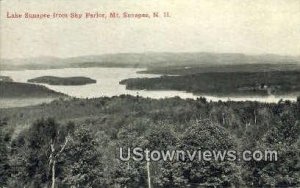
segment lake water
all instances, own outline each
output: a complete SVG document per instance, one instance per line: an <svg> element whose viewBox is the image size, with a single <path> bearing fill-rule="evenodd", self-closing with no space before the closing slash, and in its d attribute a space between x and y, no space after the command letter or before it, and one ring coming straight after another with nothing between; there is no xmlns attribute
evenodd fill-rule
<svg viewBox="0 0 300 188"><path fill-rule="evenodd" d="M97 80L97 83L93 84L77 86L58 86L43 84L41 84L53 90L67 94L67 95L82 98L89 98L106 96L110 97L113 96L117 96L123 94L138 95L144 97L156 98L156 99L160 98L173 97L178 96L185 99L190 98L195 99L201 96L196 96L191 93L180 91L159 91L137 90L127 90L125 85L120 85L119 82L124 79L130 78L143 77L157 77L161 75L147 74L140 74L136 73L144 69L132 68L92 68L73 68L59 69L37 70L8 71L1 71L1 76L7 76L11 77L14 81L19 82L27 82L28 79L30 79L42 76L57 76L62 77L83 76L91 78ZM247 101L272 102L277 102L281 99L295 101L297 97L289 96L273 96L259 97L261 96L253 97L221 97L202 95L209 100L216 101L220 100L225 101L231 100L232 101Z"/></svg>

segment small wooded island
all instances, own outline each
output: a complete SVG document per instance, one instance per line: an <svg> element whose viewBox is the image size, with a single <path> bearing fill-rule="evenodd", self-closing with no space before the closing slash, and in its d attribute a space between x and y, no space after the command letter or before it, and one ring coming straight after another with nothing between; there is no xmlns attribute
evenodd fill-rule
<svg viewBox="0 0 300 188"><path fill-rule="evenodd" d="M86 77L64 77L46 76L41 76L43 77L32 78L34 79L29 79L28 82L37 83L43 83L51 85L84 85L89 84L96 83L96 80Z"/></svg>

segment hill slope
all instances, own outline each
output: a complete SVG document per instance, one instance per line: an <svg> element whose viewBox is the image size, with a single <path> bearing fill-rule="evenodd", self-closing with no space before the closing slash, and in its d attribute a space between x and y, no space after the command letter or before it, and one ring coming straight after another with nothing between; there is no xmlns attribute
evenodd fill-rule
<svg viewBox="0 0 300 188"><path fill-rule="evenodd" d="M0 98L48 98L53 98L64 97L67 95L51 90L44 86L32 84L13 82L0 82Z"/></svg>

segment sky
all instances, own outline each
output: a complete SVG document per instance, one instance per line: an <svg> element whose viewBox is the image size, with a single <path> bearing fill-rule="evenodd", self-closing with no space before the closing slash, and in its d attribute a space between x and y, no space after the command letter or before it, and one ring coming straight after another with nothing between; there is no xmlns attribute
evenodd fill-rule
<svg viewBox="0 0 300 188"><path fill-rule="evenodd" d="M1 12L0 32L1 36L1 58L21 58L45 56L68 57L114 53L172 52L205 52L228 53L263 54L267 53L300 56L300 0L294 0L162 0L84 0L0 0ZM30 13L70 13L74 12L78 13L95 12L108 14L112 12L123 13L147 13L152 16L152 12L159 12L161 17L163 12L169 12L170 17L164 18L124 19L25 19L7 18L7 14L12 14L16 12L21 14Z"/></svg>

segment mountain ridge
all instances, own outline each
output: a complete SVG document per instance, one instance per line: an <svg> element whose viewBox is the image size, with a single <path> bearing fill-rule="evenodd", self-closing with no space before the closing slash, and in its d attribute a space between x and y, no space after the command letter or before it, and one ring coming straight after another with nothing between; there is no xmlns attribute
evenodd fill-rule
<svg viewBox="0 0 300 188"><path fill-rule="evenodd" d="M300 64L300 56L291 56L271 54L249 55L241 53L221 53L199 52L182 52L178 53L172 52L148 52L144 53L123 53L111 54L91 55L63 58L51 56L43 56L31 58L1 59L0 64L2 70L17 69L39 69L60 68L83 67L100 67L104 66L121 67L141 67L145 68L159 66L174 66L207 65L230 64L262 64L260 63L269 64Z"/></svg>

